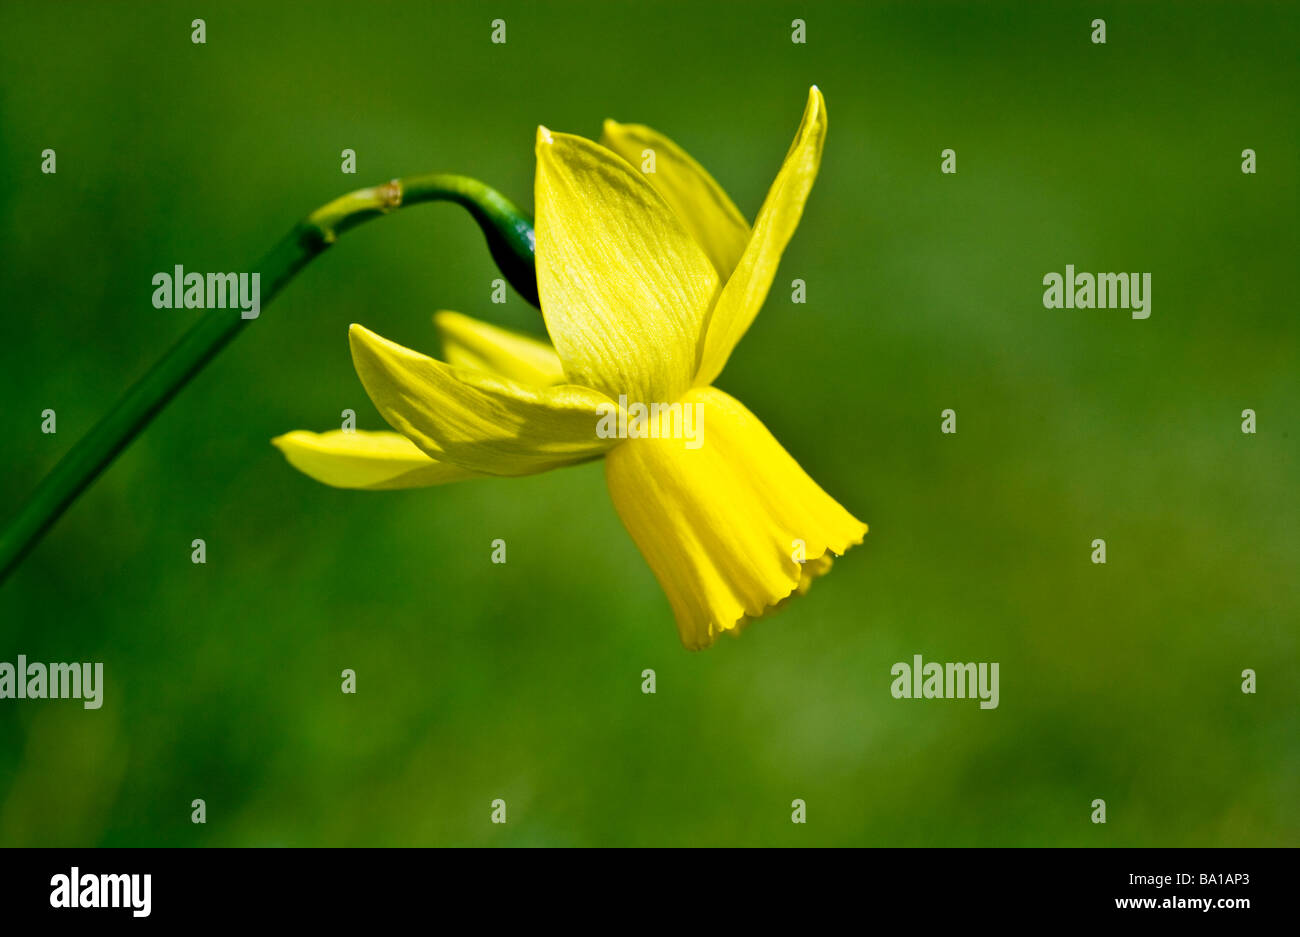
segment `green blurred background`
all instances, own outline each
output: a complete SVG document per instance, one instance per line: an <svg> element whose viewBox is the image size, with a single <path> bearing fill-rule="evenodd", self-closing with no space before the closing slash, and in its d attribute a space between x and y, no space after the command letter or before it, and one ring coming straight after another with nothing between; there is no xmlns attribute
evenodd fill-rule
<svg viewBox="0 0 1300 937"><path fill-rule="evenodd" d="M330 429L352 407L362 429L384 426L351 369L345 328L355 321L416 348L437 351L430 313L447 307L536 332L541 318L519 298L489 303L495 270L474 224L454 206L421 207L359 229L305 271L132 445L0 589L0 660L104 661L106 703L0 701L0 845L843 844L920 845L1300 845L1297 445L1297 8L1296 4L549 3L7 3L0 7L1 507L6 514L199 313L151 307L154 272L247 270L301 215L350 188L433 169L468 172L531 207L535 125L597 136L603 117L652 124L709 167L751 220L795 130L810 83L824 89L831 124L820 178L765 308L719 383L750 406L825 489L871 525L871 534L802 600L703 654L681 649L667 601L611 508L599 463L534 477L390 494L330 490L289 469L268 439L291 428ZM928 660L1001 662L1001 705L892 699L890 665L919 653ZM1042 276L1065 268L1152 272L1152 315L1042 308ZM957 410L958 435L940 435L940 410ZM488 822L493 798L508 801L507 825ZM340 174L342 148L356 149L358 175ZM508 564L489 563L492 539L508 541ZM58 435L40 434L42 409L57 410ZM40 174L43 148L57 150L58 175ZM207 19L207 45L190 43L193 17ZM191 539L207 540L207 565L190 563ZM1107 19L1107 44L1089 42L1093 17ZM1107 539L1108 565L1089 562L1095 537ZM357 695L340 693L341 669L357 671ZM193 798L207 800L207 825L189 822ZM1093 798L1107 800L1107 825L1089 822ZM790 42L792 18L807 20L807 45ZM958 174L939 173L945 147L957 150ZM1242 669L1258 671L1259 693L1241 693ZM807 304L790 303L792 278L807 281ZM1258 411L1258 435L1239 431L1246 407ZM808 824L791 824L792 799L807 801ZM508 22L505 46L488 42L496 17ZM1258 152L1258 174L1239 171L1245 147ZM657 671L657 695L639 691L644 668Z"/></svg>

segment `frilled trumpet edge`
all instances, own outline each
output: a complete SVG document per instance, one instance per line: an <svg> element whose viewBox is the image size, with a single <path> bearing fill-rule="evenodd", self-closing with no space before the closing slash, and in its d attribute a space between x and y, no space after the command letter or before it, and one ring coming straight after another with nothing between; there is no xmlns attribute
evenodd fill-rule
<svg viewBox="0 0 1300 937"><path fill-rule="evenodd" d="M606 455L606 477L614 507L669 598L683 645L690 649L708 648L722 632L736 632L749 622L783 607L792 597L806 593L814 579L828 572L835 557L860 543L869 528L832 499L807 474L753 414L738 401L714 387L688 390L681 403L695 405L704 430L693 447L668 430L624 441Z"/></svg>

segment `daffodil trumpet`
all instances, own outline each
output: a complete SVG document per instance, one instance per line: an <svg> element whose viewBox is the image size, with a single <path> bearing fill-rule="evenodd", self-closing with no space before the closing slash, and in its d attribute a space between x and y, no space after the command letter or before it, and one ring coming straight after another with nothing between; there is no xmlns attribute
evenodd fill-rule
<svg viewBox="0 0 1300 937"><path fill-rule="evenodd" d="M599 143L539 127L535 144L536 278L548 342L449 312L434 314L446 360L436 360L353 324L349 334L354 365L366 392L395 432L292 432L273 440L294 467L329 486L374 490L420 487L487 476L520 476L601 458L614 507L667 595L683 645L701 649L803 594L837 557L862 540L868 528L820 488L744 405L712 384L763 305L785 247L797 226L820 164L827 124L824 96L813 86L798 130L752 227L713 178L675 142L648 127L607 121ZM655 173L640 171L646 149L655 152ZM687 412L703 431L685 433Z"/></svg>

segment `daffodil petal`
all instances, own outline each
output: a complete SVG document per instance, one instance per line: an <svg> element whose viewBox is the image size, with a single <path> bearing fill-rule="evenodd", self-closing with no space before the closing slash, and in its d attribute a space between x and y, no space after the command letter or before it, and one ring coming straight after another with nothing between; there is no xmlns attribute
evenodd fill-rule
<svg viewBox="0 0 1300 937"><path fill-rule="evenodd" d="M707 325L696 383L702 386L711 384L721 372L734 348L754 320L766 298L783 252L798 224L819 168L827 127L825 101L815 85L811 90L799 129L755 222L750 240L738 264L720 293Z"/></svg>
<svg viewBox="0 0 1300 937"><path fill-rule="evenodd" d="M563 367L553 347L549 343L521 333L501 328L453 311L440 311L434 314L434 323L441 336L445 362L456 367L492 372L533 386L549 386L565 383Z"/></svg>
<svg viewBox="0 0 1300 937"><path fill-rule="evenodd" d="M600 142L638 169L643 167L649 151L653 154L654 171L644 173L646 179L665 200L706 253L722 280L728 278L735 268L749 240L750 229L743 216L722 188L704 168L672 140L647 126L605 120Z"/></svg>
<svg viewBox="0 0 1300 937"><path fill-rule="evenodd" d="M529 474L598 457L617 440L601 438L596 434L602 408L618 406L595 390L573 385L538 388L485 372L453 367L407 348L354 324L349 331L354 365L366 391L386 421L435 460L450 462L477 473L512 476Z"/></svg>
<svg viewBox="0 0 1300 937"><path fill-rule="evenodd" d="M399 433L333 430L325 433L294 431L271 440L292 466L317 481L338 488L374 490L387 490L425 487L477 477L476 473L453 464L435 461Z"/></svg>
<svg viewBox="0 0 1300 937"><path fill-rule="evenodd" d="M640 173L608 149L583 138L539 129L537 145L536 202L536 265L540 299L548 330L570 381L616 396L648 402L676 400L694 378L703 323L718 286L718 276L706 255L669 206Z"/></svg>
<svg viewBox="0 0 1300 937"><path fill-rule="evenodd" d="M868 529L819 487L749 410L719 389L693 388L680 402L699 407L694 416L696 446L661 429L657 438L630 438L606 455L607 483L617 512L668 596L683 644L690 649L707 648L721 632L733 631L806 592L813 579L829 570L833 558L860 542Z"/></svg>

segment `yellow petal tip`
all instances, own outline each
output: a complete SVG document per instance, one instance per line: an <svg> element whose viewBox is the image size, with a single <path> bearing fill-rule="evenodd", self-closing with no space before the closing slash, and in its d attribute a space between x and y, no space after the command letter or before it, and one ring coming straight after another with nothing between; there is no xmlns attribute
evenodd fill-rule
<svg viewBox="0 0 1300 937"><path fill-rule="evenodd" d="M381 340L381 336L358 323L353 323L349 325L348 334L350 344L354 347L359 344L373 344L377 340Z"/></svg>
<svg viewBox="0 0 1300 937"><path fill-rule="evenodd" d="M282 452L287 454L293 446L301 446L305 440L311 440L320 435L306 430L294 430L274 437L270 440L271 444Z"/></svg>
<svg viewBox="0 0 1300 937"><path fill-rule="evenodd" d="M543 125L538 125L536 142L538 146L552 144L554 141L551 131Z"/></svg>
<svg viewBox="0 0 1300 937"><path fill-rule="evenodd" d="M367 384L367 380L362 368L362 362L372 363L380 357L380 349L391 344L381 336L359 324L354 323L349 326L348 337L354 365L362 379L363 386Z"/></svg>

